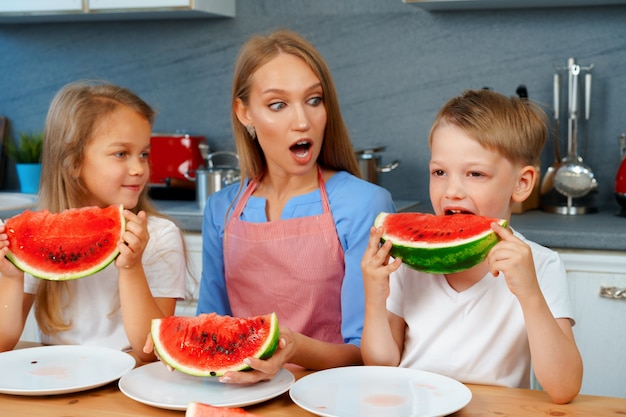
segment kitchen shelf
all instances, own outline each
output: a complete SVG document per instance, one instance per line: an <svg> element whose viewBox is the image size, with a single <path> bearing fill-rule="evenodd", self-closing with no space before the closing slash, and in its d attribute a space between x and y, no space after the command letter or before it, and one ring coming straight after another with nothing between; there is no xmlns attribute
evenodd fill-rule
<svg viewBox="0 0 626 417"><path fill-rule="evenodd" d="M0 23L35 23L58 22L105 21L128 20L213 18L230 18L235 17L236 6L234 0L22 0L18 2L0 2Z"/></svg>
<svg viewBox="0 0 626 417"><path fill-rule="evenodd" d="M429 11L464 10L523 8L569 7L596 6L621 5L626 5L626 0L403 0L404 3L415 5Z"/></svg>

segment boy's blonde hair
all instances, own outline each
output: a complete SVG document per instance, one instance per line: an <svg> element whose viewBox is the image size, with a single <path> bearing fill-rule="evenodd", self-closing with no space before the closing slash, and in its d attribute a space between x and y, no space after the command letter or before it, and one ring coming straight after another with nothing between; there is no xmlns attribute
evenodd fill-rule
<svg viewBox="0 0 626 417"><path fill-rule="evenodd" d="M508 97L493 91L484 89L480 90L467 90L460 95L448 101L440 110L431 129L429 137L429 145L432 144L433 133L437 127L448 124L457 126L486 149L494 150L516 165L535 165L547 139L547 116L540 106L528 100L515 97Z"/></svg>

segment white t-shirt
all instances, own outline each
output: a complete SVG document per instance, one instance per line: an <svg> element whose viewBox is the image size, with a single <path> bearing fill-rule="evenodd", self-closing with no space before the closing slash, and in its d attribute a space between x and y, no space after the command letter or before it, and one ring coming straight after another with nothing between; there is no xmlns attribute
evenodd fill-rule
<svg viewBox="0 0 626 417"><path fill-rule="evenodd" d="M530 354L526 329L522 311L517 299L508 288L503 274L496 278L490 272L480 281L465 291L459 292L450 287L443 275L426 274L410 269L403 264L390 278L390 295L387 301L387 310L405 319L406 325L404 348L399 366L424 370L444 375L466 383L471 383L526 388L530 386ZM520 234L514 233L531 247L538 280L541 290L554 318L573 318L566 273L560 258L556 252L524 239Z"/></svg>
<svg viewBox="0 0 626 417"><path fill-rule="evenodd" d="M40 334L42 343L55 345L64 344L92 345L130 351L130 343L126 335L123 324L119 298L118 270L113 263L91 276L67 282L71 296L70 301L63 311L65 320L71 320L72 326L70 330L49 335ZM181 234L178 228L169 220L151 215L148 219L148 229L150 238L142 258L145 273L153 296L157 297L182 299L185 295L186 265ZM35 294L40 280L25 273L24 289L26 293Z"/></svg>

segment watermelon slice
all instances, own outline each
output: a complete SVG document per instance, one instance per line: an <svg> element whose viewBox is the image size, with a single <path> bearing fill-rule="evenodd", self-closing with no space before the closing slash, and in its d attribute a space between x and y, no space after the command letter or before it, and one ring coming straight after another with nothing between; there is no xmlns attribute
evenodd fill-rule
<svg viewBox="0 0 626 417"><path fill-rule="evenodd" d="M251 369L243 360L249 357L265 359L271 357L278 347L279 329L276 313L246 318L238 318L211 314L201 314L195 317L173 316L152 320L151 333L156 351L163 362L184 373L196 376L220 376L229 371L239 371Z"/></svg>
<svg viewBox="0 0 626 417"><path fill-rule="evenodd" d="M416 213L389 213L381 212L375 220L375 227L381 226L385 229L381 241L389 240L393 243L390 253L393 257L402 259L403 263L416 270L429 273L448 274L462 271L477 265L485 259L490 249L498 242L499 238L490 226L493 221L506 228L508 222L503 219L491 218L468 214L457 214L445 216L437 216L432 214Z"/></svg>
<svg viewBox="0 0 626 417"><path fill-rule="evenodd" d="M118 246L125 229L125 219L123 215L123 205L114 205L106 208L88 207L66 210L60 213L51 213L47 211L25 211L5 221L5 228L9 242L9 250L6 257L20 269L38 278L50 280L71 280L88 276L108 266L119 254Z"/></svg>
<svg viewBox="0 0 626 417"><path fill-rule="evenodd" d="M227 408L217 407L198 402L190 402L186 410L185 417L259 417L258 415L250 413L241 408Z"/></svg>

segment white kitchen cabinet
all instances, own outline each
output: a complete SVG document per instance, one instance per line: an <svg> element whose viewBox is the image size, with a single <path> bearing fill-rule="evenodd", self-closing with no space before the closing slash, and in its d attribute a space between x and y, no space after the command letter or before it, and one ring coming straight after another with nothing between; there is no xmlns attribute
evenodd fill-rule
<svg viewBox="0 0 626 417"><path fill-rule="evenodd" d="M158 19L234 17L236 9L235 0L26 0L16 1L0 0L0 23L23 23L85 21L116 20Z"/></svg>
<svg viewBox="0 0 626 417"><path fill-rule="evenodd" d="M0 1L0 13L40 13L63 12L82 12L83 8L83 4L82 0L56 0L52 1L48 0L23 0L19 1Z"/></svg>
<svg viewBox="0 0 626 417"><path fill-rule="evenodd" d="M583 358L584 368L583 385L580 393L605 396L626 397L626 252L613 252L558 250L566 267L576 322L573 329L579 349ZM609 297L601 295L601 291L607 293ZM623 295L618 291L624 290Z"/></svg>
<svg viewBox="0 0 626 417"><path fill-rule="evenodd" d="M412 4L427 10L435 11L458 10L489 9L524 8L561 7L594 6L619 5L626 4L626 0L402 0L406 3Z"/></svg>
<svg viewBox="0 0 626 417"><path fill-rule="evenodd" d="M185 240L189 263L188 268L187 284L188 292L193 296L187 300L178 301L176 309L176 315L195 316L202 268L202 239L200 233L185 233Z"/></svg>

